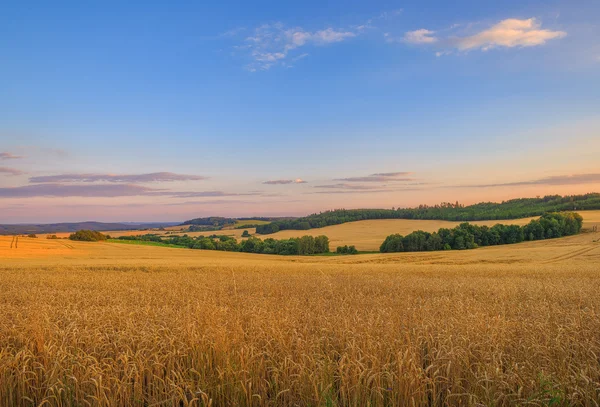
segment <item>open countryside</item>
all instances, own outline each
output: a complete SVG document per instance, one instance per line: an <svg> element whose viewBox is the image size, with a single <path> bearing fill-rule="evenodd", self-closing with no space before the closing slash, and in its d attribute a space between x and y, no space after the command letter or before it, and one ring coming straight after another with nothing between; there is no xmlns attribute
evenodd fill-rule
<svg viewBox="0 0 600 407"><path fill-rule="evenodd" d="M418 230L433 232L441 228L452 228L458 226L461 222L429 220L386 219L384 220L369 220L352 222L308 230L287 230L268 235L257 235L260 239L269 238L281 239L296 238L307 235L312 236L326 235L329 239L331 247L347 245L355 245L359 251L378 251L381 244L388 235L395 233L405 235ZM129 236L137 236L150 233L162 236L174 235L203 236L210 236L216 234L223 234L241 240L244 230L248 230L251 235L256 235L255 228L241 229L225 229L220 231L188 232L182 226L175 226L160 230L146 230L110 231L104 232L112 237ZM495 221L472 221L471 224L490 227L498 223L510 225L525 225L537 217ZM584 219L584 227L600 223L600 211L579 211ZM58 237L67 238L71 233L57 233ZM45 238L49 234L41 234L40 238Z"/></svg>
<svg viewBox="0 0 600 407"><path fill-rule="evenodd" d="M274 1L55 1L47 2L2 1L0 13L0 407L600 407L600 0L468 0Z"/></svg>
<svg viewBox="0 0 600 407"><path fill-rule="evenodd" d="M597 333L600 328L600 274L600 233L585 232L576 236L471 250L327 257L265 255L20 237L18 248L10 248L11 236L0 237L0 279L3 322L0 326L0 397L6 405L27 405L27 399L54 404L77 400L106 405L138 405L137 399L145 403L203 405L396 405L404 403L446 405L546 403L555 400L564 405L583 404L597 396L598 365L593 355L600 351ZM584 214L586 231L600 224L597 210Z"/></svg>

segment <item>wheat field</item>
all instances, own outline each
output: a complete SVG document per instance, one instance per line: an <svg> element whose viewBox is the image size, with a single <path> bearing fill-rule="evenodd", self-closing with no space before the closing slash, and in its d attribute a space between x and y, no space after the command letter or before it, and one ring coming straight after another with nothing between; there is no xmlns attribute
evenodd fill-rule
<svg viewBox="0 0 600 407"><path fill-rule="evenodd" d="M20 236L17 247L11 247L12 237L0 238L0 406L461 406L566 405L598 406L600 395L600 233L585 233L566 238L453 252L379 254L332 257L291 257L26 238ZM584 228L600 221L588 216Z"/></svg>

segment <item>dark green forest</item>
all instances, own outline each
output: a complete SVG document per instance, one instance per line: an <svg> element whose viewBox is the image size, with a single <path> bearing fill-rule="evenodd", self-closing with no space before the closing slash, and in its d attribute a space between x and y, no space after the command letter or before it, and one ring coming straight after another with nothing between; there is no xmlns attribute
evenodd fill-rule
<svg viewBox="0 0 600 407"><path fill-rule="evenodd" d="M430 233L419 230L405 236L394 234L387 237L380 247L380 253L449 250L461 250L487 246L519 243L525 241L530 241L555 238L578 234L582 229L583 219L578 213L568 213L548 213L543 215L537 220L533 220L525 226L496 224L492 227L474 225L467 223L463 223L453 229L441 228L438 232Z"/></svg>
<svg viewBox="0 0 600 407"><path fill-rule="evenodd" d="M202 226L217 227L221 227L235 224L236 220L232 218L218 217L205 217L203 218L197 218L186 221L181 224L184 225L191 225Z"/></svg>
<svg viewBox="0 0 600 407"><path fill-rule="evenodd" d="M356 209L350 210L340 209L314 214L304 217L293 219L275 221L269 224L256 226L256 234L270 234L282 230L305 230L361 220L382 219L414 219L459 221L500 220L539 216L549 212L553 212L600 209L600 193L589 193L591 194L566 196L554 195L536 198L523 198L510 200L499 203L485 202L467 206L457 203L443 203L435 206L421 205L415 208L381 209Z"/></svg>

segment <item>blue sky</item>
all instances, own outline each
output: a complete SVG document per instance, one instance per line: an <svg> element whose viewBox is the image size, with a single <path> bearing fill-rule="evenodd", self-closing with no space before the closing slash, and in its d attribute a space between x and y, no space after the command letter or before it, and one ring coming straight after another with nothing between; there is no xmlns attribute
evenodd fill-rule
<svg viewBox="0 0 600 407"><path fill-rule="evenodd" d="M397 207L459 200L466 203L554 193L563 194L600 191L600 2L590 1L462 1L300 2L146 2L143 6L121 2L4 2L0 9L0 222L38 222L72 220L178 220L201 215L298 215L338 207Z"/></svg>

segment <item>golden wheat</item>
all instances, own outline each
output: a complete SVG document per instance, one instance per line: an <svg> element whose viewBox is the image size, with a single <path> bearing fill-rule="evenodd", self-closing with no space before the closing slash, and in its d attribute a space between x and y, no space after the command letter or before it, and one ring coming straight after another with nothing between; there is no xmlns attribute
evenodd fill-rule
<svg viewBox="0 0 600 407"><path fill-rule="evenodd" d="M285 257L123 245L21 238L17 248L10 248L11 238L0 237L0 403L4 406L230 406L398 406L407 405L458 406L567 405L597 406L600 400L600 234L588 233L567 238L458 252L381 254L337 257Z"/></svg>

